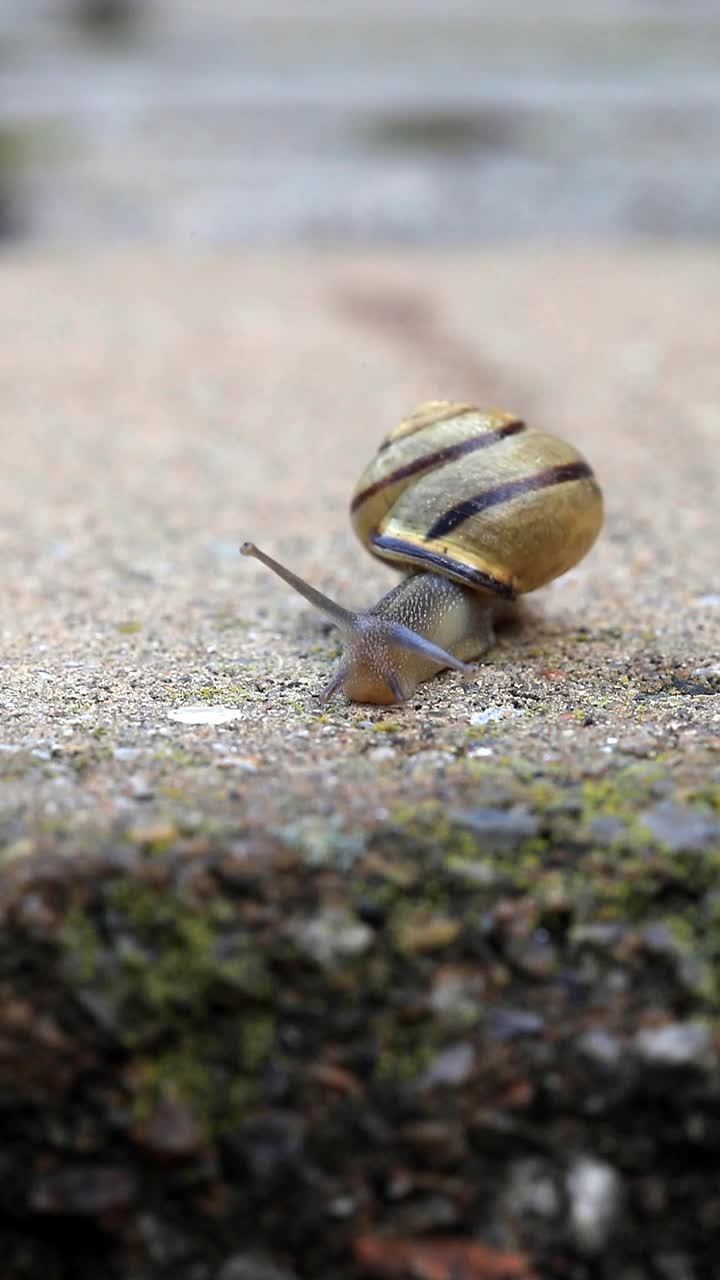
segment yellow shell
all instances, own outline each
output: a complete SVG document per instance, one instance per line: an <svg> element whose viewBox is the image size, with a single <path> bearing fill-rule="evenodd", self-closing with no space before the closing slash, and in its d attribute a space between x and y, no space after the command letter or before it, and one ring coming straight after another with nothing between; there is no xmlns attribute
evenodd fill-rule
<svg viewBox="0 0 720 1280"><path fill-rule="evenodd" d="M589 551L603 523L603 497L591 468L575 448L555 436L532 429L511 413L479 410L471 405L436 401L424 403L388 433L357 484L350 507L354 530L367 549L382 559L416 569L435 571L477 589L511 598L544 585L577 563Z"/></svg>

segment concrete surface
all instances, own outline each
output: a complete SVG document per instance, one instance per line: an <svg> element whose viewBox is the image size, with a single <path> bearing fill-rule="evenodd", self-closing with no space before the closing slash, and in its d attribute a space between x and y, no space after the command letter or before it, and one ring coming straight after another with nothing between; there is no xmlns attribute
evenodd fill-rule
<svg viewBox="0 0 720 1280"><path fill-rule="evenodd" d="M720 777L720 368L717 317L720 265L713 252L656 245L634 250L526 250L422 255L390 252L352 255L15 257L4 260L0 300L2 648L0 654L0 804L8 854L23 852L29 835L124 823L159 832L227 825L233 831L292 830L324 820L350 832L427 798L472 801L478 772L516 765L593 776L645 757L695 786ZM263 570L236 555L237 543L249 536L345 603L368 603L394 580L352 540L346 507L353 481L386 428L424 398L457 398L507 408L571 438L593 461L607 497L607 528L585 563L533 599L524 627L505 635L468 688L450 673L425 686L407 707L389 709L317 703L337 645L322 619ZM240 717L225 724L187 725L170 718L179 707L231 707Z"/></svg>

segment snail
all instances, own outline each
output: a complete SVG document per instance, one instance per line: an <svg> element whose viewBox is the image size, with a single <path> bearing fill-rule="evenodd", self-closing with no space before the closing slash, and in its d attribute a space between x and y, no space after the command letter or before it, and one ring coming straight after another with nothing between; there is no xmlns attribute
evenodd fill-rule
<svg viewBox="0 0 720 1280"><path fill-rule="evenodd" d="M417 685L447 667L469 675L468 659L477 658L494 643L493 625L517 596L535 590L572 567L587 553L598 535L603 519L603 497L590 465L575 448L556 437L532 428L510 413L480 410L469 404L435 401L424 403L386 435L358 482L351 500L351 519L356 533L370 553L403 569L407 576L370 609L355 613L341 607L248 541L240 548L242 554L256 558L319 609L340 631L345 652L320 697L327 700L342 688L350 701L381 703L407 701Z"/></svg>

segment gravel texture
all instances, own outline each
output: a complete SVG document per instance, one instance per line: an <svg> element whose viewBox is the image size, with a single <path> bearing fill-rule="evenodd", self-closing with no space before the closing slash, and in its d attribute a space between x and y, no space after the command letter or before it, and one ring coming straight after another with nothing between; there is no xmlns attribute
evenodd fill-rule
<svg viewBox="0 0 720 1280"><path fill-rule="evenodd" d="M0 374L3 396L0 538L5 591L1 663L0 1091L3 1131L0 1243L11 1280L271 1277L275 1280L478 1280L504 1276L566 1280L710 1280L720 1239L719 1092L720 656L720 369L716 317L720 265L703 251L636 250L353 256L8 258L0 304ZM346 603L368 603L394 580L353 542L345 509L354 478L385 429L419 400L443 396L507 408L571 438L591 459L607 494L607 528L586 562L532 600L467 685L445 673L398 709L317 703L337 646L323 620L235 549L248 536Z"/></svg>

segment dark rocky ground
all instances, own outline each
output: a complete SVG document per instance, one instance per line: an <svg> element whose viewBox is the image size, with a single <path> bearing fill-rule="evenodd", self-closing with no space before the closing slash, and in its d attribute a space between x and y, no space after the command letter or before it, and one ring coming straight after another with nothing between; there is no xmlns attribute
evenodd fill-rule
<svg viewBox="0 0 720 1280"><path fill-rule="evenodd" d="M708 253L648 249L456 255L42 259L7 261L0 312L3 418L0 529L6 608L2 621L0 1056L2 1274L12 1278L191 1277L195 1280L480 1280L498 1276L588 1280L705 1280L716 1275L720 1232L720 907L720 713L718 266ZM391 580L352 543L344 508L356 474L385 428L419 399L447 395L510 408L573 439L592 458L607 494L607 529L587 562L536 599L467 686L445 674L400 709L317 704L336 643L320 619L234 552L249 535L344 600L366 602Z"/></svg>

